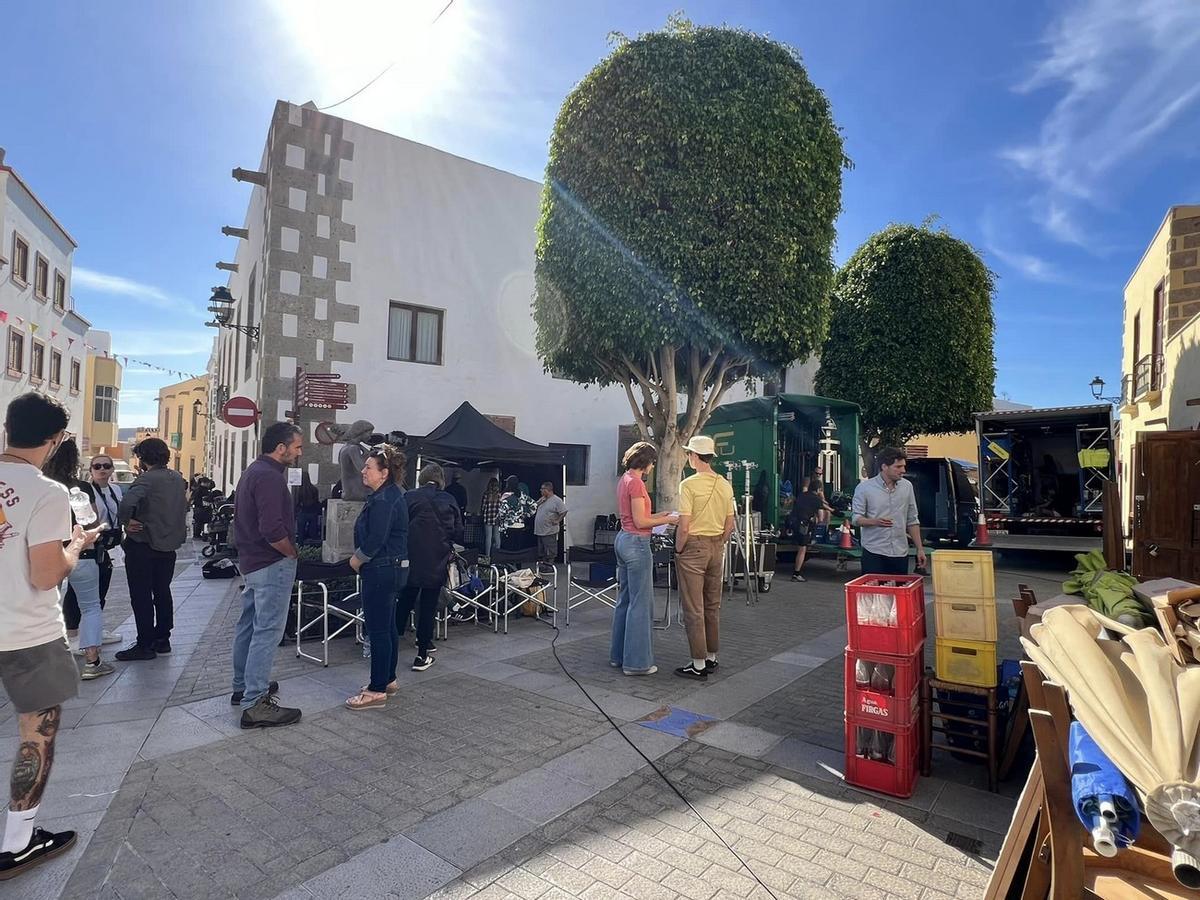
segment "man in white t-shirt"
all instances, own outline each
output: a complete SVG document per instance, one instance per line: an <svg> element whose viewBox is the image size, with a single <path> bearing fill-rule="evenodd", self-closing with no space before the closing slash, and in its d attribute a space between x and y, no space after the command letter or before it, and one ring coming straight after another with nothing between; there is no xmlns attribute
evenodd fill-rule
<svg viewBox="0 0 1200 900"><path fill-rule="evenodd" d="M72 529L66 488L42 475L41 466L63 440L69 416L64 406L54 399L31 391L9 402L5 424L7 451L0 454L0 585L0 623L0 682L18 714L19 745L11 773L11 797L0 854L0 880L11 878L70 847L77 837L73 831L51 833L33 825L53 761L54 743L61 717L61 704L77 694L79 673L68 647L58 588L78 562L80 552L92 546L101 531L84 532L78 525Z"/></svg>

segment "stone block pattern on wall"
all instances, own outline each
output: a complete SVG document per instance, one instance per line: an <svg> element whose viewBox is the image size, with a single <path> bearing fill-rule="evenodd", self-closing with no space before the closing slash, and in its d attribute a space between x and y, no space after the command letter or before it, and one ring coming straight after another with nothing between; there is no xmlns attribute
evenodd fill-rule
<svg viewBox="0 0 1200 900"><path fill-rule="evenodd" d="M354 185L340 174L348 168L341 163L354 159L354 144L344 138L344 120L309 108L297 108L281 101L275 108L268 146L268 203L262 352L265 359L292 358L308 373L330 373L334 362L351 363L354 357L353 343L335 340L336 323L358 323L359 307L339 301L352 277L351 264L341 259L341 245L356 241L355 226L343 221L343 203L353 198ZM291 410L294 393L294 374L264 365L262 390L263 408L270 415L284 403ZM295 421L309 435L312 423L335 419L337 412L330 410L295 409ZM332 453L321 453L316 459L320 466L319 484L330 485L340 476ZM295 316L295 335L284 336L283 316ZM350 403L356 402L356 385L347 383ZM291 164L302 161L295 148L302 149L303 168L288 164L291 146Z"/></svg>

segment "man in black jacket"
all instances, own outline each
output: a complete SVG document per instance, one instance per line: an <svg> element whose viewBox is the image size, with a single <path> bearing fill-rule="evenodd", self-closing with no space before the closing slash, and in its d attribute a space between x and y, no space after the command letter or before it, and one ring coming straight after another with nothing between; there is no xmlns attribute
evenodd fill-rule
<svg viewBox="0 0 1200 900"><path fill-rule="evenodd" d="M408 581L399 598L397 608L397 626L402 636L411 611L416 608L418 654L412 665L413 671L424 671L433 665L433 633L437 602L446 583L455 544L463 542L463 519L458 505L452 496L444 491L445 477L442 467L433 463L423 467L417 478L418 487L405 495L409 516L408 548L409 564Z"/></svg>
<svg viewBox="0 0 1200 900"><path fill-rule="evenodd" d="M147 438L132 448L142 473L125 491L119 507L119 516L127 534L124 543L126 573L137 632L136 643L115 655L119 661L152 660L159 654L171 653L170 637L173 627L173 600L170 588L176 561L176 552L186 539L186 483L179 473L169 468L170 451L165 442L157 438Z"/></svg>

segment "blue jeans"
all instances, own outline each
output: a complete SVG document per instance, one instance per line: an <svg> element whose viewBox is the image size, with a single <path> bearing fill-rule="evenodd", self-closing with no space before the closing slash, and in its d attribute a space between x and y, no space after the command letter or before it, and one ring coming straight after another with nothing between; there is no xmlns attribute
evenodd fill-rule
<svg viewBox="0 0 1200 900"><path fill-rule="evenodd" d="M499 549L501 538L501 531L499 525L483 525L484 547L484 556L490 557L493 546L494 548Z"/></svg>
<svg viewBox="0 0 1200 900"><path fill-rule="evenodd" d="M615 551L617 559L618 601L614 611L610 652L610 661L629 672L645 672L654 665L652 643L653 563L649 538L621 530L615 538Z"/></svg>
<svg viewBox="0 0 1200 900"><path fill-rule="evenodd" d="M282 640L297 566L297 560L284 558L268 566L245 575L242 596L242 612L236 626L233 649L233 691L244 693L240 708L249 709L267 694L275 651Z"/></svg>
<svg viewBox="0 0 1200 900"><path fill-rule="evenodd" d="M365 627L371 646L369 691L383 693L387 685L395 679L398 661L399 641L396 617L396 606L399 593L407 582L408 568L399 566L390 560L385 563L367 563L360 572L361 586L361 600L365 622Z"/></svg>
<svg viewBox="0 0 1200 900"><path fill-rule="evenodd" d="M79 648L85 648L102 646L103 624L100 591L100 570L96 559L80 559L69 577L69 585L73 589L80 612L79 635Z"/></svg>

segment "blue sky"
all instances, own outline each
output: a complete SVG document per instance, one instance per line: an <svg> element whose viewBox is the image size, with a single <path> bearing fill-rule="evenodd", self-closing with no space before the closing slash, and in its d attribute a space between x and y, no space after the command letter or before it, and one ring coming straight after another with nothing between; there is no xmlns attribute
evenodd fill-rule
<svg viewBox="0 0 1200 900"><path fill-rule="evenodd" d="M920 222L930 215L981 250L998 276L997 391L1023 402L1050 405L1086 402L1092 375L1119 383L1121 290L1169 205L1200 201L1196 135L1200 130L1200 5L1190 0L1082 0L1053 4L882 3L869 0L727 4L619 1L563 4L544 0L456 0L435 27L428 26L446 0L326 3L304 0L183 4L51 1L6 6L5 103L0 139L14 165L78 240L73 294L83 315L114 333L114 351L172 369L203 372L213 332L202 326L209 287L224 280L213 264L234 254L234 241L219 234L222 224L242 225L249 190L228 177L233 166L256 167L276 98L327 105L351 93L394 59L397 65L369 90L333 111L349 118L540 180L551 125L563 96L608 50L608 32L632 34L660 27L676 8L698 23L737 25L773 36L798 48L813 80L828 93L855 167L845 175L837 255L841 262L870 234L892 221ZM154 421L156 388L173 379L131 362L122 395L121 425Z"/></svg>

